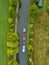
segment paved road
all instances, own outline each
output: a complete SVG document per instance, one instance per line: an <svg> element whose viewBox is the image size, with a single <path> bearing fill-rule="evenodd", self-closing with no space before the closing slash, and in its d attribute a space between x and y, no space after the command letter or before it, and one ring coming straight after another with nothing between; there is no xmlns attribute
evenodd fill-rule
<svg viewBox="0 0 49 65"><path fill-rule="evenodd" d="M22 47L23 43L22 36L24 33L23 34L22 30L25 26L27 31L28 19L29 6L30 0L21 0L22 5L19 13L20 17L20 18L17 24L18 24L18 28L17 26L18 30L19 35L20 33L20 41L19 54L19 60L20 64L18 65L26 65L26 50L24 54L22 51ZM27 32L26 30L25 37L27 38ZM25 47L26 45L27 40L25 42Z"/></svg>

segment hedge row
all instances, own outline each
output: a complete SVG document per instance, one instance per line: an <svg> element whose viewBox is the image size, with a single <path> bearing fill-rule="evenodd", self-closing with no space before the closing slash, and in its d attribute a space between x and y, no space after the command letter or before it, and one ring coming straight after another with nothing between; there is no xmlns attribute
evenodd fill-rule
<svg viewBox="0 0 49 65"><path fill-rule="evenodd" d="M15 21L17 16L18 18L18 13L16 12L17 4L20 3L20 0L9 0L9 4L8 13L9 16L8 21L8 29L7 42L7 54L8 64L6 65L18 65L18 43L19 45L18 39L18 35L19 34L15 33ZM16 60L14 59L14 55L16 55L15 58L16 56Z"/></svg>
<svg viewBox="0 0 49 65"><path fill-rule="evenodd" d="M30 4L31 2L30 7L29 19L28 26L28 36L27 49L27 65L33 65L34 57L34 45L33 41L34 35L34 26L35 20L37 17L37 15L38 17L40 13L39 8L38 8L35 0L31 0L30 2Z"/></svg>

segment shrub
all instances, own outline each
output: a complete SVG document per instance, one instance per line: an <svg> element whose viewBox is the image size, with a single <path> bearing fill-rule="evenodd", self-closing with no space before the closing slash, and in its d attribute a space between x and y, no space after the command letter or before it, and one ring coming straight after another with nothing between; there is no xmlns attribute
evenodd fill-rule
<svg viewBox="0 0 49 65"><path fill-rule="evenodd" d="M19 64L15 61L17 60L12 59L10 61L9 59L8 65L17 65Z"/></svg>
<svg viewBox="0 0 49 65"><path fill-rule="evenodd" d="M30 16L34 18L39 14L38 9L38 8L34 3L30 8Z"/></svg>
<svg viewBox="0 0 49 65"><path fill-rule="evenodd" d="M49 7L47 7L47 10L46 10L49 15Z"/></svg>

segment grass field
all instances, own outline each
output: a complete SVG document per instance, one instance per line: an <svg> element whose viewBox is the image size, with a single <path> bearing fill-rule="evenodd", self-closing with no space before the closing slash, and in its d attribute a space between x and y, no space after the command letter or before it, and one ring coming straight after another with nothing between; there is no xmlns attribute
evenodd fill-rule
<svg viewBox="0 0 49 65"><path fill-rule="evenodd" d="M38 17L37 18L34 25L34 65L49 65L49 16L47 12L46 11L42 11L44 12Z"/></svg>
<svg viewBox="0 0 49 65"><path fill-rule="evenodd" d="M0 65L6 65L6 41L7 29L7 20L8 14L7 16L8 9L7 11L8 5L8 0L0 0Z"/></svg>

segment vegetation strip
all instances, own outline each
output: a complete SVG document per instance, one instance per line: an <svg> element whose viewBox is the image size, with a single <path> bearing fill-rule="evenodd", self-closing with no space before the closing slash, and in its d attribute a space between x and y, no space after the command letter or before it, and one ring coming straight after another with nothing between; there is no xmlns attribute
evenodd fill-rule
<svg viewBox="0 0 49 65"><path fill-rule="evenodd" d="M20 2L20 0L9 0L8 15L8 29L7 42L7 53L8 65L18 65L19 63L18 58L19 60L18 55L18 43L19 45L18 39L18 35L19 34L15 33L15 21L18 16L18 14L16 10L18 2L19 4ZM20 7L19 6L19 8L20 8ZM16 25L16 27L17 27L17 26Z"/></svg>
<svg viewBox="0 0 49 65"><path fill-rule="evenodd" d="M46 65L48 65L49 64L49 61L48 61L48 55L43 54L47 52L48 53L48 47L49 47L49 44L48 45L46 45L46 47L44 47L45 46L45 44L43 44L43 42L41 44L39 44L39 39L38 42L36 40L38 39L37 37L39 36L39 37L42 36L40 34L42 32L43 27L45 27L45 25L47 25L48 26L48 24L46 24L46 21L47 21L47 23L48 23L48 17L49 17L49 4L48 3L49 3L49 1L48 0L44 0L44 7L43 8L40 8L37 6L37 3L36 0L31 0L31 2L30 2L31 4L30 4L30 14L29 14L29 22L28 22L28 43L27 43L27 57L28 59L27 59L27 65L45 65L46 62ZM43 32L42 34L45 33L45 36L46 36L46 32ZM40 29L37 31L37 27ZM38 27L39 26L41 25L41 27ZM46 52L45 51L44 49L46 49ZM38 31L41 31L40 33ZM35 44L35 41L36 41L36 44ZM44 21L44 19L46 20ZM41 40L41 38L39 38ZM45 28L46 29L47 27ZM44 38L42 39L43 40ZM45 41L46 44L46 41ZM39 19L37 20L37 19ZM43 20L43 22L42 21ZM43 22L45 22L43 23ZM37 46L39 46L37 47ZM43 46L43 48L42 47ZM40 17L40 18L39 17ZM45 17L45 18L44 17ZM47 18L46 18L47 17ZM39 23L38 22L39 22ZM43 25L43 26L42 25ZM36 29L35 29L36 28ZM41 28L42 28L42 29ZM44 31L44 30L43 30ZM38 32L38 33L37 32ZM39 33L39 34L38 34ZM46 40L46 39L45 39ZM48 42L48 41L47 41ZM39 47L39 48L38 48ZM47 49L46 49L47 48ZM39 53L39 54L38 54Z"/></svg>

